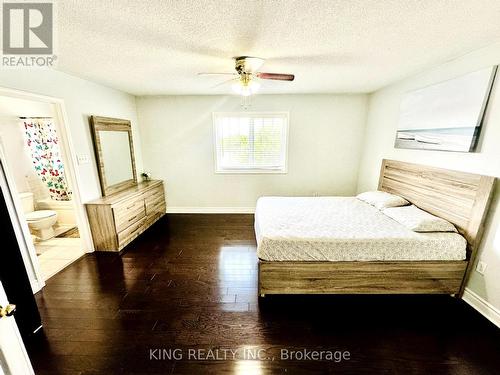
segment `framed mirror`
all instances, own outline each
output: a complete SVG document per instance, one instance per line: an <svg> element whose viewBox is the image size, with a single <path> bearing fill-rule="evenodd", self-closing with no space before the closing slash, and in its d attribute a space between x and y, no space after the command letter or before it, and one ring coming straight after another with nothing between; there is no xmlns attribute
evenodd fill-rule
<svg viewBox="0 0 500 375"><path fill-rule="evenodd" d="M93 137L98 171L102 193L105 196L115 193L133 186L137 184L137 180L133 144L131 125L129 120L111 118L95 116L91 116L90 121Z"/></svg>

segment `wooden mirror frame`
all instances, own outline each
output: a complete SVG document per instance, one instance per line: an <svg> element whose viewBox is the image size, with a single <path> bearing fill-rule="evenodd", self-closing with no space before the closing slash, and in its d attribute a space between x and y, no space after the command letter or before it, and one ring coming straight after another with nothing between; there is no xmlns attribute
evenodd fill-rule
<svg viewBox="0 0 500 375"><path fill-rule="evenodd" d="M90 116L90 122L91 126L98 172L103 196L107 196L137 185L136 167L134 153L132 133L131 124L129 120L96 116ZM101 142L99 134L99 131L121 131L128 132L133 178L131 179L120 182L114 185L108 186L106 182L105 169L102 152Z"/></svg>

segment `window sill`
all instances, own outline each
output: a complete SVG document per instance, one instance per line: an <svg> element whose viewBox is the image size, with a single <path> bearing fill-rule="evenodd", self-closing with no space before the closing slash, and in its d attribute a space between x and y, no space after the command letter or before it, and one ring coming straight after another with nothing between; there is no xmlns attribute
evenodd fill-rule
<svg viewBox="0 0 500 375"><path fill-rule="evenodd" d="M232 169L224 169L222 170L215 170L215 174L286 174L289 172L285 169Z"/></svg>

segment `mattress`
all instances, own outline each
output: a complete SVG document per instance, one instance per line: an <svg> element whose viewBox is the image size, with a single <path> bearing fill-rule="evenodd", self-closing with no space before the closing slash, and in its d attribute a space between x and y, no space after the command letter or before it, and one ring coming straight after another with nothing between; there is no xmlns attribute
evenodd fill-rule
<svg viewBox="0 0 500 375"><path fill-rule="evenodd" d="M255 215L255 229L258 245L258 259L269 261L413 261L436 260L465 260L467 241L459 233L421 233L413 232L369 204L352 197L263 197L258 200Z"/></svg>

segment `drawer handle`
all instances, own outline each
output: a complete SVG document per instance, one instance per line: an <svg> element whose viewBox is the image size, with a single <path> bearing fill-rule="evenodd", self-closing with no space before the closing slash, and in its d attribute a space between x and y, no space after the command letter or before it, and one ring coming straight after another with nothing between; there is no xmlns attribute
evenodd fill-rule
<svg viewBox="0 0 500 375"><path fill-rule="evenodd" d="M135 203L131 205L126 207L127 210L132 208L135 207Z"/></svg>
<svg viewBox="0 0 500 375"><path fill-rule="evenodd" d="M132 218L128 219L128 222L130 222L137 218L137 215L133 216Z"/></svg>

